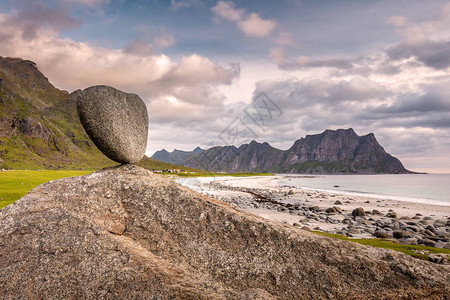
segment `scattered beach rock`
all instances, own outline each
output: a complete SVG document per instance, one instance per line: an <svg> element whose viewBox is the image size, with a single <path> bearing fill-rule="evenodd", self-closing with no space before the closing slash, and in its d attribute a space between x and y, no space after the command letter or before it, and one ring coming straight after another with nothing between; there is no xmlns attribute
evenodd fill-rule
<svg viewBox="0 0 450 300"><path fill-rule="evenodd" d="M342 202L338 200L337 199L334 203L334 205L342 205Z"/></svg>
<svg viewBox="0 0 450 300"><path fill-rule="evenodd" d="M315 212L319 212L321 210L319 206L313 206L309 208L311 209L310 210Z"/></svg>
<svg viewBox="0 0 450 300"><path fill-rule="evenodd" d="M396 212L392 211L391 211L387 213L386 217L393 218L397 218L398 216Z"/></svg>
<svg viewBox="0 0 450 300"><path fill-rule="evenodd" d="M342 213L342 209L339 207L334 206L333 208L334 208L337 213Z"/></svg>
<svg viewBox="0 0 450 300"><path fill-rule="evenodd" d="M422 239L418 240L418 244L422 244L426 246L433 247L435 247L436 244L437 243L432 240L428 239L424 238L426 239Z"/></svg>
<svg viewBox="0 0 450 300"><path fill-rule="evenodd" d="M437 241L435 245L436 248L439 248L450 249L449 246L450 248L450 242Z"/></svg>
<svg viewBox="0 0 450 300"><path fill-rule="evenodd" d="M383 230L376 230L373 235L378 238L389 238L390 236L390 235L387 231Z"/></svg>
<svg viewBox="0 0 450 300"><path fill-rule="evenodd" d="M329 208L328 207L325 211L326 213L335 214L337 213L337 210L333 207Z"/></svg>
<svg viewBox="0 0 450 300"><path fill-rule="evenodd" d="M378 210L374 209L373 211L372 209L372 214L375 215L381 215L379 216L384 215Z"/></svg>
<svg viewBox="0 0 450 300"><path fill-rule="evenodd" d="M352 211L352 216L366 216L366 214L364 210L364 208L360 207L357 208Z"/></svg>
<svg viewBox="0 0 450 300"><path fill-rule="evenodd" d="M443 263L446 259L446 257L445 255L437 254L429 254L430 255L428 257L429 261L439 264Z"/></svg>
<svg viewBox="0 0 450 300"><path fill-rule="evenodd" d="M142 159L146 150L148 130L148 115L145 103L136 94L129 94L108 86L94 86L86 89L80 93L77 102L77 109L80 120L87 133L96 146L108 157L113 160L120 163L135 163Z"/></svg>
<svg viewBox="0 0 450 300"><path fill-rule="evenodd" d="M397 239L405 238L406 234L403 230L394 230L393 233L393 237Z"/></svg>

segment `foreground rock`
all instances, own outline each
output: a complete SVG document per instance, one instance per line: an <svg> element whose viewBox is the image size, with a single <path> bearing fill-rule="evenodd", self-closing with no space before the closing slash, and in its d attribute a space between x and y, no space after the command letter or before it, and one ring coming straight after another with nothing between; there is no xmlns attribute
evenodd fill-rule
<svg viewBox="0 0 450 300"><path fill-rule="evenodd" d="M116 162L125 163L135 163L142 159L146 149L148 130L148 115L145 103L136 94L128 94L108 86L93 86L82 91L77 101L77 107L80 120L87 133L97 147L108 157Z"/></svg>
<svg viewBox="0 0 450 300"><path fill-rule="evenodd" d="M101 171L86 176L62 179L41 185L19 200L0 211L0 286L1 298L38 298L55 299L59 298L186 299L306 299L334 298L351 299L400 299L445 298L449 292L450 268L415 259L397 252L367 247L358 244L321 237L292 226L282 226L231 208L226 204L198 194L168 179L132 165L126 165Z"/></svg>

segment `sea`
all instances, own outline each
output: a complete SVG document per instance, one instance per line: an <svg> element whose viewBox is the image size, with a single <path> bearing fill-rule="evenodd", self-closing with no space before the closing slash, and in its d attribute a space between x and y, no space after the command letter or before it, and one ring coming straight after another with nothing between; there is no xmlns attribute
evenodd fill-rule
<svg viewBox="0 0 450 300"><path fill-rule="evenodd" d="M450 207L450 174L417 174L361 175L308 175L276 174L282 177L276 181L276 185L285 186L291 186L304 189L341 194L406 201L445 205Z"/></svg>

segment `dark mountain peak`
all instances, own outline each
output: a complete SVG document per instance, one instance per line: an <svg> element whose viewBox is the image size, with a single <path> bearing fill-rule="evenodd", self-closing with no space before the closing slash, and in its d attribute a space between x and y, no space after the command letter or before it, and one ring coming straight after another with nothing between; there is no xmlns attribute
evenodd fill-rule
<svg viewBox="0 0 450 300"><path fill-rule="evenodd" d="M218 146L211 148L214 149L218 149L222 148L230 150L234 150L234 151L238 149L236 146L232 145L228 145L223 147L222 146ZM243 144L246 145L248 144Z"/></svg>
<svg viewBox="0 0 450 300"><path fill-rule="evenodd" d="M204 151L206 151L198 146L194 149L193 149L192 153L200 153Z"/></svg>
<svg viewBox="0 0 450 300"><path fill-rule="evenodd" d="M374 133L370 133L364 136L361 137L366 137L368 139L372 139L376 140Z"/></svg>
<svg viewBox="0 0 450 300"><path fill-rule="evenodd" d="M11 91L18 94L31 102L36 108L41 109L54 105L62 100L66 100L70 97L66 91L62 91L54 87L49 81L39 70L34 62L18 58L0 57L0 78L2 78L2 84L6 86Z"/></svg>
<svg viewBox="0 0 450 300"><path fill-rule="evenodd" d="M170 153L175 154L181 154L190 153L188 151L178 150L179 149L175 149Z"/></svg>
<svg viewBox="0 0 450 300"><path fill-rule="evenodd" d="M252 140L248 145L248 147L253 148L255 148L260 146L263 145L254 140Z"/></svg>

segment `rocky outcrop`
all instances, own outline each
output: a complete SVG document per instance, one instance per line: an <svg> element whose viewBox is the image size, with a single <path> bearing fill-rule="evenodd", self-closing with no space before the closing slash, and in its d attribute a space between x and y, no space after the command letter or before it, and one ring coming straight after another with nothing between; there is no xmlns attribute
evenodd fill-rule
<svg viewBox="0 0 450 300"><path fill-rule="evenodd" d="M237 148L233 146L217 147L211 148L200 154L189 157L182 164L186 166L218 171L235 172L272 172L295 173L410 173L397 158L393 157L385 151L377 141L373 133L363 136L359 136L351 129L327 130L320 134L309 135L296 141L290 149L283 151L272 147L267 143L258 143L253 141L249 144L245 144Z"/></svg>
<svg viewBox="0 0 450 300"><path fill-rule="evenodd" d="M224 203L198 194L166 178L132 165L103 170L85 176L56 180L39 186L22 198L0 211L0 292L3 299L31 298L70 299L259 299L444 299L449 293L450 269L392 251L367 247L358 244L321 237L295 227L276 224L232 208Z"/></svg>

